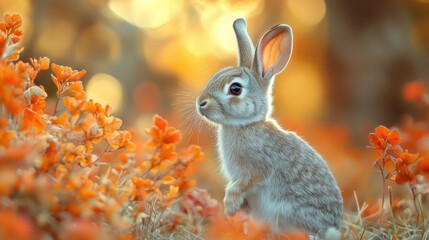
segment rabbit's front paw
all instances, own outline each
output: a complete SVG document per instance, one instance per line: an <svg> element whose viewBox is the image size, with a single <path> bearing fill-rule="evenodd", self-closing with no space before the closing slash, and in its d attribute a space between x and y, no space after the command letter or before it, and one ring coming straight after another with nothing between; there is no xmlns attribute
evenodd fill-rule
<svg viewBox="0 0 429 240"><path fill-rule="evenodd" d="M226 195L224 199L225 214L229 216L233 215L236 212L240 209L242 205L244 200L241 194L232 192L226 192Z"/></svg>

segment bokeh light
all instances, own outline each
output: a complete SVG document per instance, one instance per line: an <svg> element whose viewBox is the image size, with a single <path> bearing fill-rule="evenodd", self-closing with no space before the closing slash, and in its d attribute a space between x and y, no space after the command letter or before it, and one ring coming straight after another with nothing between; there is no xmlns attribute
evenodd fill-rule
<svg viewBox="0 0 429 240"><path fill-rule="evenodd" d="M112 112L117 112L121 109L122 101L122 88L120 83L117 79L112 76L108 74L102 73L98 73L91 78L86 86L87 94L88 99L93 99L97 102L101 103L103 105L109 104L112 108Z"/></svg>
<svg viewBox="0 0 429 240"><path fill-rule="evenodd" d="M183 6L183 1L165 0L110 0L109 5L110 9L116 14L125 20L139 27L144 28L155 28L160 26L164 24L170 20L174 16L180 14Z"/></svg>
<svg viewBox="0 0 429 240"><path fill-rule="evenodd" d="M298 0L300 1L292 0L288 0L286 5L288 9L294 18L298 20L302 24L310 26L316 25L322 21L325 16L326 12L326 6L324 0Z"/></svg>

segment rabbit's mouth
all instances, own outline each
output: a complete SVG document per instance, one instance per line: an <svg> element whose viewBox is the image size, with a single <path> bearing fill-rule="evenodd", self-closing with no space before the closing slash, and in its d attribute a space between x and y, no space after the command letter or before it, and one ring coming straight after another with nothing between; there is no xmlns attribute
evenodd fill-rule
<svg viewBox="0 0 429 240"><path fill-rule="evenodd" d="M204 119L210 122L214 123L218 123L220 122L216 120L218 117L218 113L211 108L203 108L197 104L197 111L200 116Z"/></svg>

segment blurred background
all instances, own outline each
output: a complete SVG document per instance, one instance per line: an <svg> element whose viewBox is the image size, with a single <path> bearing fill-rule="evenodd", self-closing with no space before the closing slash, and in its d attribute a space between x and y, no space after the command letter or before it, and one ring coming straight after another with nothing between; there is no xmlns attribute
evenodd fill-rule
<svg viewBox="0 0 429 240"><path fill-rule="evenodd" d="M266 30L279 23L288 23L294 29L294 53L287 69L276 78L274 89L274 116L285 128L296 131L314 146L327 160L340 184L347 202L355 189L363 199L379 195L380 188L367 188L372 181L380 182L373 173L371 151L365 148L368 144L368 135L379 123L391 127L407 116L423 120L429 112L404 100L402 87L411 82L427 86L429 81L429 0L356 0L352 1L296 0L254 0L250 1L238 0L0 0L0 13L20 13L23 17L24 51L20 58L26 62L31 57L48 56L52 62L78 69L87 69L87 74L83 80L89 98L112 105L114 114L123 119L125 127L134 128L142 135L151 124L153 115L157 113L169 120L172 125L180 127L184 135L183 145L196 144L203 146L206 158L197 171L200 186L207 188L218 199L222 199L224 182L217 169L214 135L203 124L201 130L194 129L179 116L196 97L208 78L221 68L236 65L236 41L231 24L238 17L245 17L248 22L248 31L255 44ZM53 98L56 92L50 80L50 72L45 72L39 79Z"/></svg>

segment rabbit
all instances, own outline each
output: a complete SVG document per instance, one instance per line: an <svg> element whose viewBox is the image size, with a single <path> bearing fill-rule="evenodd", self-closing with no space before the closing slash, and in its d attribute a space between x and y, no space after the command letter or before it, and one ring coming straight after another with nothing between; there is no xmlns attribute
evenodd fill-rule
<svg viewBox="0 0 429 240"><path fill-rule="evenodd" d="M283 130L272 117L272 93L274 77L285 69L291 56L293 34L290 26L283 24L277 25L267 31L260 39L255 49L246 29L246 22L242 17L233 22L233 28L237 38L238 48L238 67L228 67L220 70L211 77L196 100L196 107L199 115L217 128L217 144L221 167L221 171L229 182L226 187L224 200L225 214L232 215L243 208L253 219L269 223L273 232L281 233L283 231L295 229L305 231L311 235L329 239L339 239L342 220L343 204L341 193L332 173L324 160L311 146L294 132Z"/></svg>

